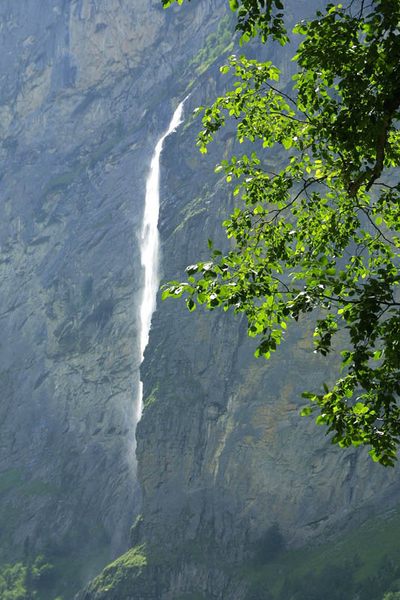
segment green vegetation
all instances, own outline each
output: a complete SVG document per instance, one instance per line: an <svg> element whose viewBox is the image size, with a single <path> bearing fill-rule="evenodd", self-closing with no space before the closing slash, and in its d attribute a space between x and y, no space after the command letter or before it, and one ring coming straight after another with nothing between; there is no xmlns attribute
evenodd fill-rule
<svg viewBox="0 0 400 600"><path fill-rule="evenodd" d="M158 386L157 384L146 397L143 401L144 408L148 408L149 406L157 401L158 395Z"/></svg>
<svg viewBox="0 0 400 600"><path fill-rule="evenodd" d="M284 16L282 12L284 6L282 0L228 0L229 6L232 11L237 12L237 29L242 35L242 41L248 41L259 33L262 42L266 42L269 36L278 41L283 45L288 39L284 23ZM184 0L162 0L162 4L166 8L175 2L182 6Z"/></svg>
<svg viewBox="0 0 400 600"><path fill-rule="evenodd" d="M347 6L329 4L310 21L301 21L293 31L299 43L293 59L298 69L290 84L283 85L280 71L271 63L232 56L221 72L234 74L235 86L207 108L200 107L204 124L198 140L200 151L205 153L215 134L229 121L234 123L237 140L251 151L222 161L217 168L232 185L237 204L231 216L224 221L227 236L234 242L227 254L211 247L211 259L188 266L185 282L169 282L162 297L186 297L188 309L193 311L199 303L210 309L232 309L247 316L249 336L260 338L256 356L270 357L284 339L287 328L312 311L315 315L314 350L325 357L333 350L341 359L341 370L332 386L303 394L309 403L302 412L305 417L320 409L316 421L333 433L332 441L342 446L369 444L371 457L384 465L394 465L400 433L400 329L399 274L400 185L396 168L400 160L400 38L399 34L400 10L399 0L374 0L368 3L352 2ZM282 0L229 0L230 7L237 14L242 43L259 34L263 43L268 37L283 45L288 43ZM163 0L164 7L176 0Z"/></svg>
<svg viewBox="0 0 400 600"><path fill-rule="evenodd" d="M152 576L147 572L145 578L140 578L147 569L156 571L161 567L173 571L188 559L201 571L206 572L215 565L215 559L218 555L218 566L225 574L228 581L248 586L247 600L397 600L400 593L400 511L396 511L388 518L376 518L366 521L363 525L319 545L292 550L285 550L283 538L277 525L273 526L252 549L253 559L239 567L224 563L224 554L214 547L212 538L194 539L172 552L160 546L146 549L142 546L137 546L106 567L91 585L91 592L120 600L129 598L136 579L139 590L147 589ZM192 591L180 596L178 600L202 600L203 597L194 580ZM150 587L149 598L155 592Z"/></svg>
<svg viewBox="0 0 400 600"><path fill-rule="evenodd" d="M280 552L266 564L261 566L257 557L255 563L244 568L240 576L251 584L248 600L319 600L381 600L386 592L400 592L400 547L398 542L400 533L400 513L398 512L386 520L379 518L370 520L360 527L329 542L310 548Z"/></svg>
<svg viewBox="0 0 400 600"><path fill-rule="evenodd" d="M39 556L31 563L25 564L21 562L12 565L8 564L0 568L0 598L3 600L41 600L49 597L45 590L52 578L53 572L53 567L45 560L43 556Z"/></svg>
<svg viewBox="0 0 400 600"><path fill-rule="evenodd" d="M190 66L198 76L204 73L215 61L228 52L232 51L233 47L232 34L232 20L228 14L227 16L220 21L216 32L212 32L206 37L206 41L204 46L190 62Z"/></svg>
<svg viewBox="0 0 400 600"><path fill-rule="evenodd" d="M93 582L93 587L100 593L117 589L123 598L123 590L132 586L133 576L140 574L147 564L147 559L144 546L142 544L131 549L112 563L107 566L103 571Z"/></svg>
<svg viewBox="0 0 400 600"><path fill-rule="evenodd" d="M0 596L5 600L24 600L27 596L27 590L25 585L26 569L22 563L18 563L14 565L7 565L2 568L0 572Z"/></svg>
<svg viewBox="0 0 400 600"><path fill-rule="evenodd" d="M12 564L10 558L10 547L15 553L15 540L13 536L20 520L19 511L11 504L2 504L0 514L1 545L0 566L0 600L70 600L80 588L104 566L109 559L109 548L99 544L95 555L77 552L71 553L71 544L68 536L56 543L48 542L39 555L32 549L30 541L28 537L20 550L20 558L15 557ZM28 493L37 494L50 493L48 488L43 489L41 485L38 489L30 489ZM99 536L94 532L94 531L84 533L99 541ZM25 489L21 487L21 492L25 493Z"/></svg>
<svg viewBox="0 0 400 600"><path fill-rule="evenodd" d="M206 208L204 204L206 195L205 193L205 197L201 198L195 198L185 206L182 212L182 220L177 226L174 233L184 228L193 217L202 213L206 213Z"/></svg>

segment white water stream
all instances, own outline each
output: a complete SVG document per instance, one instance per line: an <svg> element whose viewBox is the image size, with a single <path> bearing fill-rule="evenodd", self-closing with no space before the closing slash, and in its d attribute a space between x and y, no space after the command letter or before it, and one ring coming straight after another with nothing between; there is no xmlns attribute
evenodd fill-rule
<svg viewBox="0 0 400 600"><path fill-rule="evenodd" d="M140 307L140 364L143 360L145 349L148 343L152 317L156 307L156 299L159 286L159 235L158 226L160 199L159 195L160 175L160 158L164 141L182 123L183 109L186 98L178 106L173 115L167 131L161 137L157 143L152 157L149 174L146 184L145 205L142 225L140 247L141 262L144 272L144 284ZM143 385L140 380L139 386L135 419L136 423L140 420L143 406Z"/></svg>

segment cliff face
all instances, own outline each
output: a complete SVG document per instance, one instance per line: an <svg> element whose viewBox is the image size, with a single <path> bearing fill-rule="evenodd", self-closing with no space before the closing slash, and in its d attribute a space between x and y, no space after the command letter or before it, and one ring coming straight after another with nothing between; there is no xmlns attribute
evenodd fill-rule
<svg viewBox="0 0 400 600"><path fill-rule="evenodd" d="M266 564L284 549L294 549L344 538L374 515L387 516L400 500L399 469L387 470L372 462L365 451L358 449L338 450L311 420L299 418L302 390L319 388L330 377L335 365L314 355L310 337L311 321L289 332L285 344L269 362L254 359L255 344L247 339L245 323L232 315L203 313L200 309L189 315L182 301L158 303L143 367L145 410L137 429L138 475L143 495L142 516L133 531L132 544L137 548L108 567L80 597L86 600L245 600L264 600L279 597L268 593L265 587L252 595L252 581L244 567ZM184 266L208 256L207 238L213 238L216 248L227 245L219 225L233 201L224 183L212 172L218 157L241 152L228 129L206 157L200 156L193 144L199 126L188 117L178 132L166 140L162 161L162 208L160 220L163 280L184 278ZM193 107L209 102L223 85L216 67L203 74L185 109L189 116ZM353 559L359 548L353 546L350 555ZM284 55L275 59L286 65ZM282 599L292 598L283 591ZM367 543L374 544L372 534Z"/></svg>
<svg viewBox="0 0 400 600"><path fill-rule="evenodd" d="M158 0L3 0L0 10L2 52L0 56L1 195L0 220L2 299L2 333L0 345L1 425L0 452L0 561L40 551L67 559L87 574L95 569L88 562L103 563L128 545L130 527L139 508L134 455L134 410L138 381L138 296L142 280L137 235L142 214L145 182L152 152L178 101L191 89L185 115L195 106L210 101L223 84L212 61L230 44L209 37L225 8L225 0L200 0L163 13ZM243 322L228 315L188 314L180 302L158 303L143 367L145 410L137 431L138 476L143 500L131 543L139 546L115 562L80 596L87 598L151 600L204 599L243 600L248 592L246 579L236 566L282 546L295 547L349 528L371 515L388 510L399 502L398 468L389 472L371 463L363 451L336 451L312 422L299 418L300 392L328 378L332 366L314 356L303 329L289 333L285 347L269 362L256 361ZM193 143L199 125L188 117L177 133L166 140L162 163L162 267L164 280L181 277L185 266L207 253L207 237L224 246L219 224L232 202L226 186L212 173L218 156L239 151L228 130L206 158L200 157ZM275 57L288 68L286 56Z"/></svg>
<svg viewBox="0 0 400 600"><path fill-rule="evenodd" d="M312 420L299 418L302 390L319 388L330 376L336 365L315 356L310 339L310 321L290 332L284 345L268 362L254 359L255 343L246 338L245 324L233 315L188 313L180 301L161 303L154 318L150 341L144 365L146 407L137 431L139 475L143 493L143 538L152 547L163 548L166 556L174 554L178 556L180 578L173 577L162 598L174 598L184 592L202 592L205 598L244 598L237 583L231 588L232 574L206 577L208 561L215 557L218 564L240 564L256 556L271 543L293 548L328 539L376 514L387 512L398 503L400 496L398 469L387 470L372 462L365 451L358 449L340 450L333 446ZM207 237L212 237L217 248L226 245L218 225L231 200L221 181L203 171L205 163L213 163L214 155L206 161L191 150L194 131L189 127L168 140L164 154L163 207L161 222L164 273L167 280L182 277L184 266L207 256ZM213 153L239 153L240 149L228 135ZM203 562L204 572L196 587L191 569L200 569ZM204 97L189 99L194 105L204 103ZM179 180L174 166L180 161ZM277 531L280 539L272 539Z"/></svg>
<svg viewBox="0 0 400 600"><path fill-rule="evenodd" d="M180 92L179 79L218 17L214 0L192 8L184 28L161 8L159 0L25 0L21 2L6 0L0 6L0 78L1 180L0 257L2 334L0 344L1 435L0 448L0 561L44 551L53 556L75 557L77 570L84 562L81 556L89 553L102 562L126 547L131 524L139 505L135 474L133 415L138 383L137 299L142 280L137 235L143 207L144 187L152 148L170 116L172 98Z"/></svg>

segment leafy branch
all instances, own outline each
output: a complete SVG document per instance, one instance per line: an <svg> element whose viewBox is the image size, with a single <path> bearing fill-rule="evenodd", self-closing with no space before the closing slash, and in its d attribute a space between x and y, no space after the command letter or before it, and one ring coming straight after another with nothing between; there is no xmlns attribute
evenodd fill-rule
<svg viewBox="0 0 400 600"><path fill-rule="evenodd" d="M302 38L294 57L298 68L289 91L283 87L279 70L271 63L234 56L220 71L234 75L235 85L209 107L200 107L203 127L198 136L199 149L204 154L217 133L230 120L234 122L238 142L254 150L222 161L216 170L224 174L228 183L234 183L233 193L238 202L232 214L222 223L233 245L227 254L214 249L210 260L188 266L186 282L171 282L164 287L163 298L184 296L191 312L200 303L211 309L233 310L246 315L249 335L259 340L256 356L270 357L284 339L288 326L312 311L317 315L313 336L315 351L325 356L334 350L342 367L335 383L321 393L306 391L304 395L310 403L301 414L308 415L319 409L316 423L326 425L334 443L344 446L369 444L371 457L384 465L394 465L400 437L400 327L399 276L400 185L396 168L400 162L400 37L398 33L400 6L397 0L373 0L369 4L352 2L346 7L330 4L312 20L299 23L293 31ZM285 45L288 38L283 19L284 4L277 0L230 0L230 7L237 12L242 41L259 34L263 43L268 36ZM272 172L268 165L276 163L276 148L280 148L281 165Z"/></svg>

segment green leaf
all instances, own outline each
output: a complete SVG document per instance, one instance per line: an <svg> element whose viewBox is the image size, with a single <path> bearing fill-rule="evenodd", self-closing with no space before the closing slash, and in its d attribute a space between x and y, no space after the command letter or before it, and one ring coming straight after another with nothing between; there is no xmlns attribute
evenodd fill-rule
<svg viewBox="0 0 400 600"><path fill-rule="evenodd" d="M188 308L190 312L192 312L196 309L196 305L192 298L188 298L186 301L187 305L187 309Z"/></svg>
<svg viewBox="0 0 400 600"><path fill-rule="evenodd" d="M369 412L369 408L364 404L360 402L358 402L354 405L353 410L353 412L357 415L363 415Z"/></svg>

